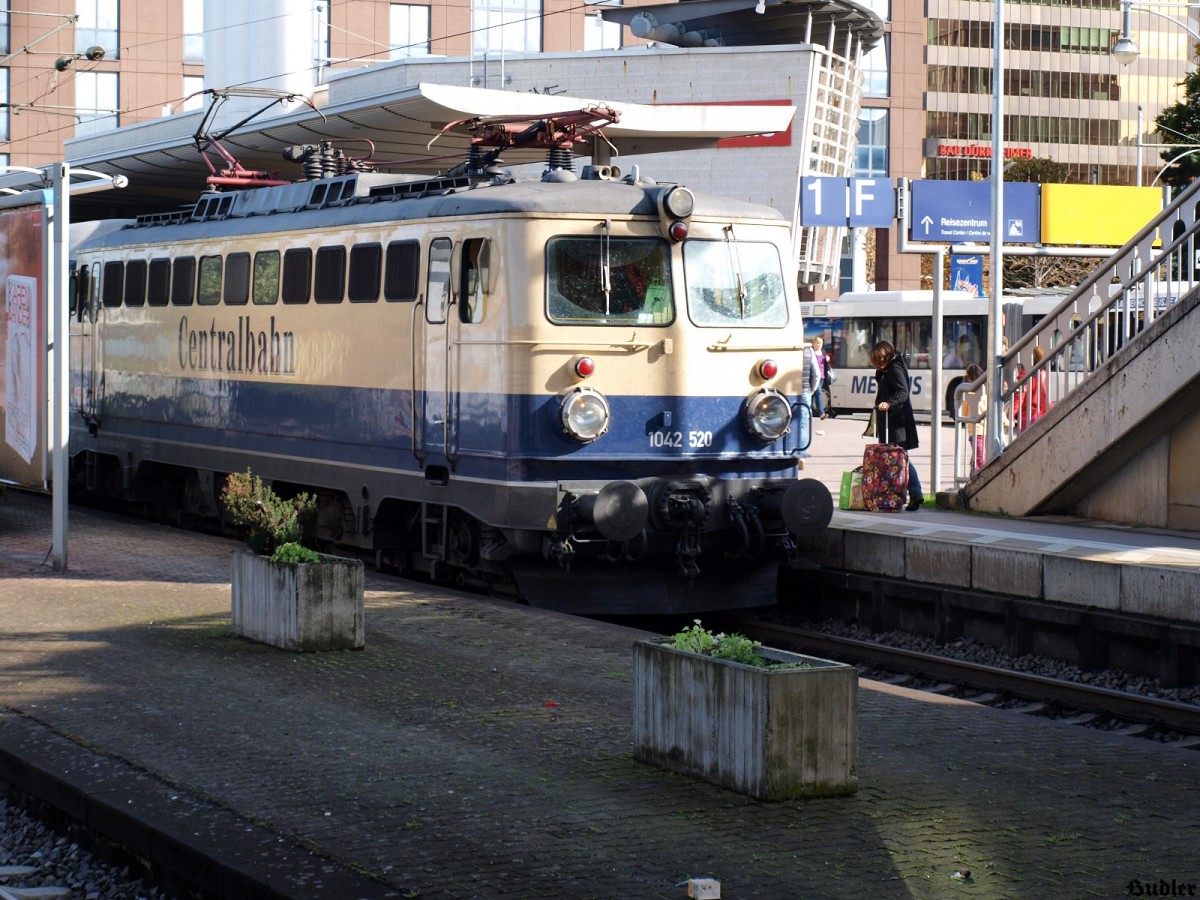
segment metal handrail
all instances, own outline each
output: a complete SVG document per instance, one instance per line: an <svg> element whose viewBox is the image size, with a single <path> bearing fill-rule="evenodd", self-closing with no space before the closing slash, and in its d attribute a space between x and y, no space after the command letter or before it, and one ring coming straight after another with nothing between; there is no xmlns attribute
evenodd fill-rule
<svg viewBox="0 0 1200 900"><path fill-rule="evenodd" d="M1187 188L1121 248L1101 264L1088 278L1003 354L1000 372L1009 373L1011 383L1003 383L1000 396L1008 420L1003 429L1001 444L1006 446L1017 440L1034 419L1033 386L1044 381L1050 405L1062 401L1119 352L1137 344L1140 334L1156 317L1200 284L1200 180ZM991 367L977 381L961 384L954 393L955 451L954 486L959 488L970 479L972 465L964 465L965 427L981 417L961 415L964 395L983 390L982 396L993 396L988 384ZM1040 346L1045 357L1034 365L1033 351Z"/></svg>

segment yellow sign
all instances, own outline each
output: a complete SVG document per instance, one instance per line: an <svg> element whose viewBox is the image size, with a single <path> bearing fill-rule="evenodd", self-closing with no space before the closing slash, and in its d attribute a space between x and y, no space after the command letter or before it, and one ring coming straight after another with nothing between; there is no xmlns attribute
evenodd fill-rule
<svg viewBox="0 0 1200 900"><path fill-rule="evenodd" d="M1142 187L1070 184L1042 184L1041 189L1041 239L1044 244L1120 247L1137 234L1163 208L1163 191L1157 187Z"/></svg>

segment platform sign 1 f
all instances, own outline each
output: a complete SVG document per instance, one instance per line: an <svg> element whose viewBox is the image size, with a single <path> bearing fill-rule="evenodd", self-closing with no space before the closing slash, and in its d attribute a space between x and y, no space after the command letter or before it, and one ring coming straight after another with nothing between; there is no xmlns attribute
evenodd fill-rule
<svg viewBox="0 0 1200 900"><path fill-rule="evenodd" d="M895 199L893 183L890 179L876 178L845 178L822 176L803 176L801 180L801 209L800 222L801 226L891 227L895 217Z"/></svg>

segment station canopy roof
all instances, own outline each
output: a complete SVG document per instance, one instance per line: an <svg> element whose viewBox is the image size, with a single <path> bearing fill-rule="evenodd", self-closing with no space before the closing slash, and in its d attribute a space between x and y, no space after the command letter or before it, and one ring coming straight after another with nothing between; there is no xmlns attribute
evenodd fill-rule
<svg viewBox="0 0 1200 900"><path fill-rule="evenodd" d="M619 122L603 127L604 138L615 148L612 164L620 165L620 156L713 147L719 139L787 130L796 111L792 106L746 105L654 105L422 83L388 93L336 102L332 89L327 103L316 111L305 104L285 113L256 118L220 141L244 169L278 172L281 178L300 178L300 165L283 160L284 148L332 140L350 156L366 157L373 142L371 161L380 171L420 174L440 174L465 159L471 135L461 126L439 136L445 125L477 117L489 121L526 118L532 120L601 105L617 110ZM210 171L193 138L205 112L194 111L67 142L69 164L110 175L125 175L130 187L102 196L111 212L112 204L191 203L205 186ZM505 149L501 160L509 166L545 161L546 150ZM576 148L576 152L591 154L591 144Z"/></svg>
<svg viewBox="0 0 1200 900"><path fill-rule="evenodd" d="M867 7L851 0L679 0L679 2L623 7L598 6L605 20L628 25L639 16L652 16L657 22L683 25L682 31L702 34L722 46L732 47L820 43L841 52L846 35L851 35L860 42L864 51L871 49L883 39L883 23L877 14Z"/></svg>

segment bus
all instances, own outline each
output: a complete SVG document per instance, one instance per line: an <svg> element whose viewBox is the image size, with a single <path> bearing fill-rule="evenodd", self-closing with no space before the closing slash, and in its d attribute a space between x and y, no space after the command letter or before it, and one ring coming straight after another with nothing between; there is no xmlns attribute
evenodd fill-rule
<svg viewBox="0 0 1200 900"><path fill-rule="evenodd" d="M801 303L806 340L820 336L837 378L826 390L826 407L832 414L871 410L876 388L873 369L867 355L878 340L889 340L905 358L911 377L911 399L915 411L929 413L934 380L932 376L932 291L884 291L842 294L837 300ZM943 334L942 339L942 410L947 416L952 409L954 392L971 363L984 366L989 347L988 326L992 300L957 291L942 291ZM1064 298L1064 292L1026 297L1013 296L1004 300L1003 315L1005 332L1012 344Z"/></svg>

